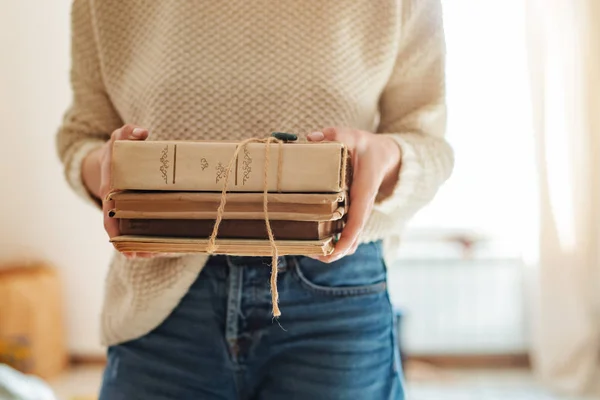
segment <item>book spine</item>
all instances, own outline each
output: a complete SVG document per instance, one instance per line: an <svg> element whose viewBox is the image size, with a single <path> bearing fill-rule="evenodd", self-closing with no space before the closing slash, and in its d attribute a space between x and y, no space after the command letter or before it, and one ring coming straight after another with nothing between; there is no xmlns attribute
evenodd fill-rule
<svg viewBox="0 0 600 400"><path fill-rule="evenodd" d="M212 232L215 220L151 220L119 219L119 227L121 235L158 236L201 238L208 238ZM341 224L334 222L321 223L300 221L296 222L284 221L271 221L271 227L276 238L283 240L316 240L331 236L341 231ZM219 228L218 238L251 239L268 239L265 222L260 220L223 220Z"/></svg>
<svg viewBox="0 0 600 400"><path fill-rule="evenodd" d="M115 210L123 211L144 212L211 212L216 213L220 203L216 202L172 201L131 201L115 200ZM289 204L284 204L272 202L268 204L269 213L282 213L313 214L331 214L338 208L337 204L324 205L302 204L297 205ZM262 202L250 203L228 202L225 212L252 213L264 213L264 206Z"/></svg>
<svg viewBox="0 0 600 400"><path fill-rule="evenodd" d="M207 211L148 211L124 210L114 209L109 211L109 216L116 218L145 219L215 219L217 216L217 210ZM268 212L268 216L270 220L309 221L323 222L342 219L345 214L345 210L340 207L332 213L319 214L291 212ZM257 212L241 211L228 211L226 208L222 215L223 219L236 220L264 220L264 211Z"/></svg>
<svg viewBox="0 0 600 400"><path fill-rule="evenodd" d="M204 239L190 238L149 237L130 235L114 236L110 241L117 250L123 252L131 251L169 253L195 253L206 254L208 250L208 240ZM255 239L217 239L217 249L210 254L223 254L241 256L272 256L272 248L269 240ZM277 243L279 255L285 255L324 256L332 254L334 250L333 238L327 238L316 241L306 240L278 240Z"/></svg>
<svg viewBox="0 0 600 400"><path fill-rule="evenodd" d="M113 146L112 165L112 188L118 190L201 191L211 191L220 192L223 188L228 168L238 146L236 142L152 141L116 141ZM342 182L347 165L342 144L335 142L319 143L267 144L257 143L246 144L239 152L229 173L227 190L233 192L262 192L264 188L266 153L269 152L269 165L267 171L267 190L271 192L294 193L337 193L344 189Z"/></svg>

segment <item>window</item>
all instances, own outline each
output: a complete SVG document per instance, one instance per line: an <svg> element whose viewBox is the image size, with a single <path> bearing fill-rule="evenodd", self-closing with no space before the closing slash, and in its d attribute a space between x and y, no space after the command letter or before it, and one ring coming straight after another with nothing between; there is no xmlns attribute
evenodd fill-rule
<svg viewBox="0 0 600 400"><path fill-rule="evenodd" d="M523 234L533 227L534 208L531 204L535 197L534 152L526 49L524 3L519 1L469 0L443 0L447 48L447 66L448 138L455 151L455 168L452 176L440 190L433 202L415 216L407 231L407 238L456 235L483 237L504 251L523 252Z"/></svg>

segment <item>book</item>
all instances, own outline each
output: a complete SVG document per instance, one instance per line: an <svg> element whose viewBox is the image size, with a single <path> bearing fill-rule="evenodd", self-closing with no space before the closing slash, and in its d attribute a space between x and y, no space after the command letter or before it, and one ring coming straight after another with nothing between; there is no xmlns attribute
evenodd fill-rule
<svg viewBox="0 0 600 400"><path fill-rule="evenodd" d="M125 218L119 220L119 228L121 235L182 237L197 238L209 238L213 230L215 220L205 220L183 219L176 220L168 219L129 219ZM343 220L317 222L305 221L288 221L274 220L269 223L276 240L315 240L324 239L341 232L343 225ZM220 223L217 237L224 239L268 239L265 221L264 220L224 220Z"/></svg>
<svg viewBox="0 0 600 400"><path fill-rule="evenodd" d="M122 235L111 238L111 242L116 249L121 252L182 253L196 253L207 254L209 241L205 239L164 237L152 237L129 235ZM216 239L216 249L212 254L223 254L237 256L262 256L266 257L272 255L272 248L269 240L247 239ZM275 240L279 256L290 255L317 256L324 256L332 254L334 250L333 238L317 240Z"/></svg>
<svg viewBox="0 0 600 400"><path fill-rule="evenodd" d="M109 214L115 218L183 219L214 219L221 199L221 193L195 192L168 192L125 191L113 193L108 199L114 200L114 207ZM330 194L267 194L269 220L280 220L287 219L292 220L317 221L334 220L342 218L345 214L346 208L346 196L344 192ZM223 219L264 219L263 193L226 193L227 201L223 215Z"/></svg>
<svg viewBox="0 0 600 400"><path fill-rule="evenodd" d="M109 210L109 216L113 218L148 219L194 219L198 220L209 219L216 219L218 214L217 210L207 211L162 211L148 212ZM344 208L340 207L332 213L322 214L286 212L268 212L268 216L269 220L307 221L321 221L340 220L345 216L345 212ZM264 211L253 212L237 211L228 211L226 208L221 219L226 220L234 219L241 220L264 220Z"/></svg>
<svg viewBox="0 0 600 400"><path fill-rule="evenodd" d="M202 191L220 192L223 188L227 169L240 142L230 141L139 141L119 140L114 142L111 163L111 189L116 190ZM299 142L295 143L251 143L245 144L234 161L226 191L235 192L264 192L265 156L269 151L269 162L267 188L268 192L299 193L336 193L346 189L350 168L345 145L339 142Z"/></svg>

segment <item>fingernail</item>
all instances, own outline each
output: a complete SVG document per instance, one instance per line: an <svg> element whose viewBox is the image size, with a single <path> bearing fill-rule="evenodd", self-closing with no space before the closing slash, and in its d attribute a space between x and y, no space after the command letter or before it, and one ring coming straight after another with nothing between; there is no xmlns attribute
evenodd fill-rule
<svg viewBox="0 0 600 400"><path fill-rule="evenodd" d="M145 132L145 129L139 128L135 128L132 132L132 136L136 138L141 138Z"/></svg>
<svg viewBox="0 0 600 400"><path fill-rule="evenodd" d="M325 138L323 133L321 132L312 132L308 134L308 139L314 141L320 141L324 139Z"/></svg>
<svg viewBox="0 0 600 400"><path fill-rule="evenodd" d="M340 253L342 254L337 254L331 257L331 262L335 262L339 260L345 256L345 253Z"/></svg>

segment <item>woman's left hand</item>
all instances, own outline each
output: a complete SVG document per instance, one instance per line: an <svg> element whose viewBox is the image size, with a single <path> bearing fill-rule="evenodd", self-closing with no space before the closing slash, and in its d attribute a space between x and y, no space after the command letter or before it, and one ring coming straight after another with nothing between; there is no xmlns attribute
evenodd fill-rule
<svg viewBox="0 0 600 400"><path fill-rule="evenodd" d="M359 244L359 237L368 220L376 200L391 195L398 181L402 155L399 145L390 136L383 134L376 134L364 131L344 128L327 128L320 132L312 132L307 137L309 141L336 141L343 142L348 148L350 154L353 171L353 176L349 194L350 198L346 224L341 235L340 240L336 243L334 252L330 256L316 257L322 262L332 262L338 260L347 255L354 253Z"/></svg>

